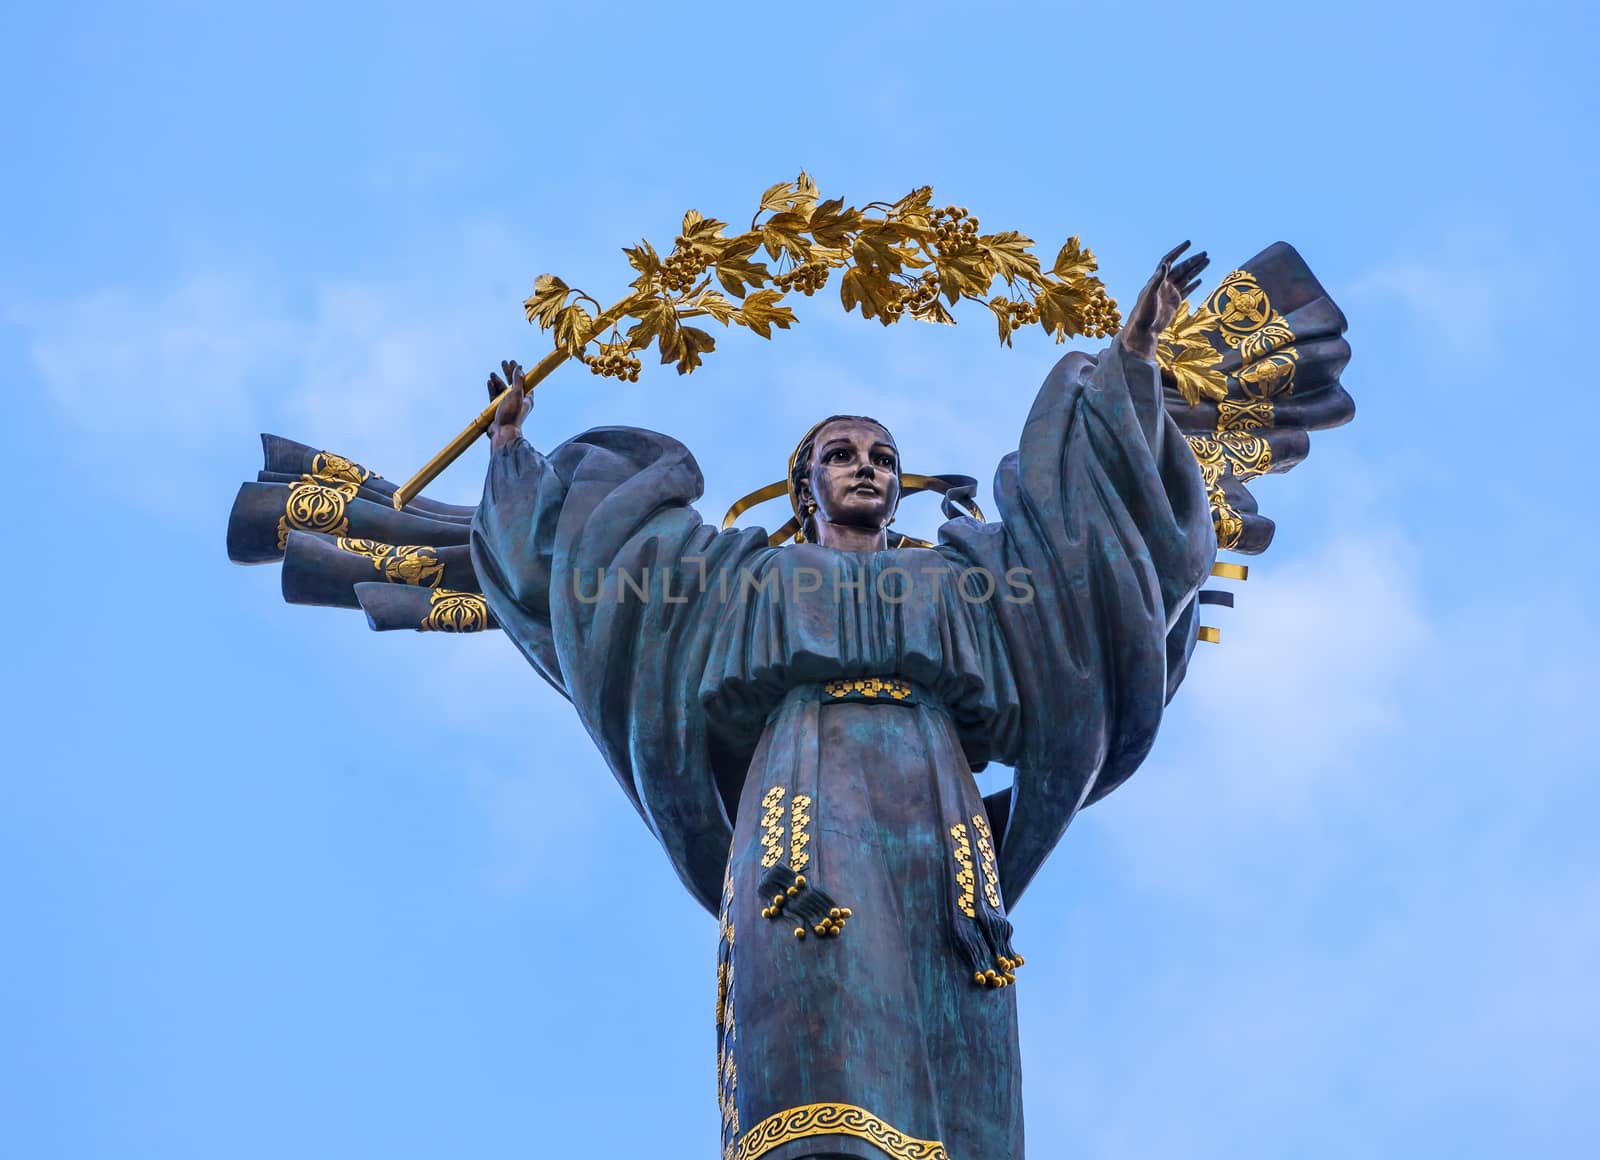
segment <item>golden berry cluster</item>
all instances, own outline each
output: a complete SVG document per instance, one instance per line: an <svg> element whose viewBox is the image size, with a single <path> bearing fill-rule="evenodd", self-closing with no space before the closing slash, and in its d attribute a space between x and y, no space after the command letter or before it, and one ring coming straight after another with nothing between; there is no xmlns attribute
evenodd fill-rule
<svg viewBox="0 0 1600 1160"><path fill-rule="evenodd" d="M682 291L692 287L712 262L709 255L682 249L687 240L680 235L675 241L675 249L662 262L660 274L663 285L668 291Z"/></svg>
<svg viewBox="0 0 1600 1160"><path fill-rule="evenodd" d="M892 321L898 321L908 310L915 313L932 305L939 297L939 286L937 274L932 271L925 271L916 281L897 287L896 296L883 308L883 314Z"/></svg>
<svg viewBox="0 0 1600 1160"><path fill-rule="evenodd" d="M1011 327L1014 331L1019 326L1031 326L1038 321L1038 307L1028 301L1006 302L1005 311L1011 318Z"/></svg>
<svg viewBox="0 0 1600 1160"><path fill-rule="evenodd" d="M583 360L593 374L630 382L638 382L642 365L641 361L624 342L600 344L599 353L585 356Z"/></svg>
<svg viewBox="0 0 1600 1160"><path fill-rule="evenodd" d="M968 246L976 240L979 230L979 219L971 215L965 207L947 206L933 212L930 219L934 232L936 245L943 252Z"/></svg>
<svg viewBox="0 0 1600 1160"><path fill-rule="evenodd" d="M774 285L783 291L797 290L807 297L811 296L826 284L830 271L825 263L807 261L799 264L787 271L779 274L774 279Z"/></svg>
<svg viewBox="0 0 1600 1160"><path fill-rule="evenodd" d="M1092 289L1092 295L1083 312L1085 334L1099 338L1109 338L1119 331L1122 321L1120 313L1114 301L1109 298L1102 287L1097 286Z"/></svg>

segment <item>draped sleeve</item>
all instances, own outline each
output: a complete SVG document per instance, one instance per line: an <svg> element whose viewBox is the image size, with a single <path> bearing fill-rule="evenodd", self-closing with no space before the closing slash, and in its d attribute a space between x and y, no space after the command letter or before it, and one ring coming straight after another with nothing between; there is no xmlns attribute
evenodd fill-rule
<svg viewBox="0 0 1600 1160"><path fill-rule="evenodd" d="M1042 386L1015 452L1002 461L993 487L1002 521L985 525L961 518L943 525L939 550L961 564L1011 576L1022 568L1032 596L988 602L1006 644L1010 674L1021 700L1020 726L995 738L994 757L1016 769L1010 796L994 813L1005 820L999 867L1008 904L1015 902L1080 807L1102 797L1129 776L1149 751L1165 705L1181 680L1196 637L1195 597L1214 560L1217 543L1196 458L1164 409L1157 367L1114 344L1098 358L1073 353L1059 361Z"/></svg>
<svg viewBox="0 0 1600 1160"><path fill-rule="evenodd" d="M760 528L718 533L706 527L691 505L703 492L702 475L686 447L665 436L629 427L589 430L544 456L522 439L494 451L470 540L472 560L490 608L535 668L570 700L620 784L663 846L686 887L709 911L717 908L732 830L730 819L746 754L726 752L710 735L697 691L719 615L713 579L770 550Z"/></svg>

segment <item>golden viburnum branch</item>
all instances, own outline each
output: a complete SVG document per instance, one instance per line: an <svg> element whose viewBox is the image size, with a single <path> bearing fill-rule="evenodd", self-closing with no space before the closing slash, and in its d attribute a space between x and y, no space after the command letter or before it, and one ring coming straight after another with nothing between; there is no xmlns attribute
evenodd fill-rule
<svg viewBox="0 0 1600 1160"><path fill-rule="evenodd" d="M578 359L599 375L637 382L642 365L638 353L653 347L682 374L691 373L715 347L715 336L687 320L704 318L744 327L765 338L798 320L783 299L794 292L810 298L838 272L842 306L888 326L905 318L953 325L949 308L962 299L983 302L996 317L1000 341L1009 346L1015 331L1038 323L1059 342L1078 335L1109 337L1120 327L1120 316L1097 276L1095 256L1073 236L1062 247L1048 272L1031 251L1033 240L1015 231L981 234L979 220L960 206L933 207L931 187L921 187L894 202L874 202L859 210L838 199L820 200L815 182L803 171L795 181L774 185L763 193L749 230L727 237L727 224L690 209L670 252L663 257L646 240L623 250L636 276L629 295L602 311L597 300L551 274L541 274L524 306L529 320L552 334L556 348L522 378L527 392L569 357ZM400 509L487 429L496 408L492 405L394 495ZM1004 279L1007 293L986 298L996 279Z"/></svg>
<svg viewBox="0 0 1600 1160"><path fill-rule="evenodd" d="M1048 273L1031 251L1032 240L1014 231L986 234L964 207L933 207L931 187L921 187L895 202L875 202L859 210L838 199L820 200L816 184L803 172L796 181L776 184L763 193L749 230L729 237L726 223L690 210L665 258L647 240L623 250L635 272L631 295L619 305L632 325L595 344L594 354L583 340L592 317L582 301L595 301L553 275L541 275L525 305L529 320L553 332L557 346L585 362L593 373L636 381L642 365L637 353L654 346L662 360L689 374L716 345L713 335L684 321L700 317L743 326L768 339L774 326L784 330L797 320L782 300L790 293L812 296L840 270L839 292L844 308L889 325L905 318L953 324L948 308L963 298L982 302L998 277L1009 291L984 302L996 316L1000 340L1009 345L1014 332L1036 322L1060 341L1077 335L1110 336L1121 321L1097 276L1095 256L1074 237L1063 246Z"/></svg>

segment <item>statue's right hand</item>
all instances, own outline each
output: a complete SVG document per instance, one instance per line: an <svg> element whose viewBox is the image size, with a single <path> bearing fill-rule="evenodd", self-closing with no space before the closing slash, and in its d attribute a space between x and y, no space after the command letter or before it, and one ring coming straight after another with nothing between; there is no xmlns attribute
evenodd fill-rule
<svg viewBox="0 0 1600 1160"><path fill-rule="evenodd" d="M496 448L520 436L522 423L532 405L531 396L522 389L523 373L518 362L506 360L501 363L501 373L491 373L488 379L488 390L491 400L499 399L499 403L488 432L492 445Z"/></svg>

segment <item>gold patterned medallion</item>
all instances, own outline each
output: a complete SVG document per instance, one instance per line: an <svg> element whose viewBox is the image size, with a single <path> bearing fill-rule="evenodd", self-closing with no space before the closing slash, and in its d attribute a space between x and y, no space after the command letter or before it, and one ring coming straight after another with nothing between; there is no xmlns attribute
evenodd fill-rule
<svg viewBox="0 0 1600 1160"><path fill-rule="evenodd" d="M313 457L310 474L318 479L334 483L354 484L358 486L375 477L374 474L352 460L328 451L320 451Z"/></svg>
<svg viewBox="0 0 1600 1160"><path fill-rule="evenodd" d="M442 583L445 567L435 548L424 545L389 545L375 540L339 537L336 542L340 550L368 557L387 582L412 586L436 588Z"/></svg>
<svg viewBox="0 0 1600 1160"><path fill-rule="evenodd" d="M430 594L430 609L419 625L419 630L459 633L484 631L488 624L488 611L486 601L483 595L436 587Z"/></svg>
<svg viewBox="0 0 1600 1160"><path fill-rule="evenodd" d="M356 496L358 489L355 483L325 484L308 474L289 487L284 513L278 524L277 546L280 551L286 548L288 534L291 529L341 536L348 532L347 503Z"/></svg>

